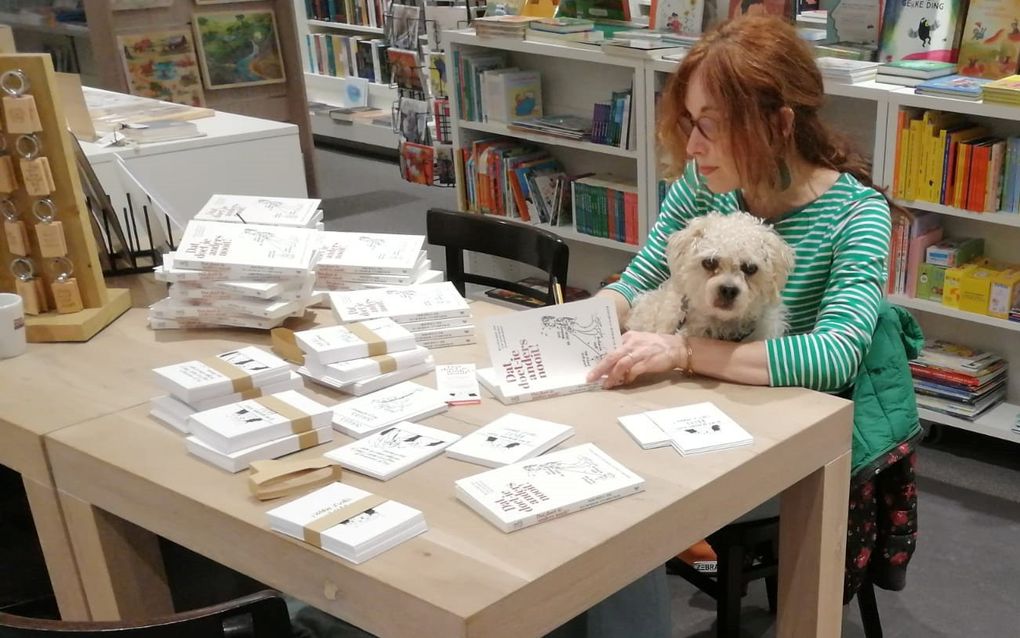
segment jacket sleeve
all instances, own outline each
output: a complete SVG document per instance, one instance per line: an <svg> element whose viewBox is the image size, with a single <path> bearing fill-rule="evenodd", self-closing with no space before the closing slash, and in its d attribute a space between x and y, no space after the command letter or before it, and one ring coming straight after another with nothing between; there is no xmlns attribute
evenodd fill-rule
<svg viewBox="0 0 1020 638"><path fill-rule="evenodd" d="M871 343L884 293L891 232L890 210L885 199L877 195L858 202L842 224L833 229L833 255L827 282L814 328L810 333L786 336L766 342L771 386L797 386L828 392L841 391L854 380L863 357Z"/></svg>

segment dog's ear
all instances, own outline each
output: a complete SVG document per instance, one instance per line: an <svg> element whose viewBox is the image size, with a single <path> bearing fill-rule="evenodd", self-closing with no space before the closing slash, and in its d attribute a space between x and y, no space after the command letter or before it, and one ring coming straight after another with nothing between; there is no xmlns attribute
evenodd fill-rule
<svg viewBox="0 0 1020 638"><path fill-rule="evenodd" d="M778 298L781 292L785 287L787 280L795 265L796 256L794 250L771 228L764 238L764 247L768 260L771 276L768 278L772 285L770 292L774 297Z"/></svg>
<svg viewBox="0 0 1020 638"><path fill-rule="evenodd" d="M704 234L709 222L707 216L699 216L689 221L684 228L669 236L666 250L667 262L671 268L673 264L679 264L682 256L692 251L698 241Z"/></svg>

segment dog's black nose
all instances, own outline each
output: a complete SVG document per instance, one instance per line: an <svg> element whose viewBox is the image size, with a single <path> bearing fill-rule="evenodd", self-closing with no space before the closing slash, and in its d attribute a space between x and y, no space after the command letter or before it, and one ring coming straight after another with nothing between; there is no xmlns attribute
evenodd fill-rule
<svg viewBox="0 0 1020 638"><path fill-rule="evenodd" d="M739 289L735 286L727 285L721 285L718 289L719 296L723 299L727 301L731 301L735 299L739 293Z"/></svg>

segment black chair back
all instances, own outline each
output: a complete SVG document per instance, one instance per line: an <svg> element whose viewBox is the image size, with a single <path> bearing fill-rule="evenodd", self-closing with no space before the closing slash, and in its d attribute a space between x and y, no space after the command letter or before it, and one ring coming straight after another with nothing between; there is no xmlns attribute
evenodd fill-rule
<svg viewBox="0 0 1020 638"><path fill-rule="evenodd" d="M427 240L429 244L446 247L446 277L465 296L465 284L470 283L500 288L532 297L536 296L534 290L518 283L486 276L464 272L464 250L505 258L533 266L542 270L548 275L548 288L545 301L547 305L555 304L554 283L566 286L570 248L561 238L550 231L492 216L433 208L427 211Z"/></svg>
<svg viewBox="0 0 1020 638"><path fill-rule="evenodd" d="M0 613L0 638L290 638L292 631L286 604L278 592L267 590L218 605L145 621L89 622L77 622L35 619Z"/></svg>

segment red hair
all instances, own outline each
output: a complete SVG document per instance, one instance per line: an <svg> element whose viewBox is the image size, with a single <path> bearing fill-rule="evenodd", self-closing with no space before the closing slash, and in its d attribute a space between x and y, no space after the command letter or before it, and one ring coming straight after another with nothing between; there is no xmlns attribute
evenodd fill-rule
<svg viewBox="0 0 1020 638"><path fill-rule="evenodd" d="M693 76L699 72L704 88L723 115L725 132L732 148L741 148L734 156L737 170L746 187L779 190L781 165L785 156L794 149L806 160L815 165L849 173L868 186L872 185L869 164L860 154L852 151L846 139L830 130L821 122L818 112L824 101L823 82L810 48L789 24L773 16L744 16L721 24L703 36L684 59L670 79L661 99L657 129L660 154L664 156L668 175L673 178L682 174L686 160L687 132L680 122L687 115L686 98ZM792 130L785 131L780 113L785 106L794 112Z"/></svg>

